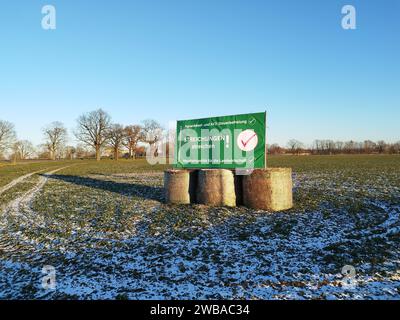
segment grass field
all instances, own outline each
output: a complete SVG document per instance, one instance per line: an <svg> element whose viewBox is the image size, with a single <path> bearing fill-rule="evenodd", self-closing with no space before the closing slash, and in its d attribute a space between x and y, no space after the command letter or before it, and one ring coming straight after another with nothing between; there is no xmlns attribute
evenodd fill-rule
<svg viewBox="0 0 400 320"><path fill-rule="evenodd" d="M243 299L400 299L400 156L278 156L269 158L268 166L293 167L294 195L295 207L288 211L274 214L242 208L211 208L203 205L175 206L163 204L162 173L166 166L148 166L145 160L129 161L64 161L0 166L0 298L83 299L208 299L212 298ZM55 290L44 290L41 286L43 265L55 266L57 286ZM355 268L355 277L345 284L341 271L346 264Z"/></svg>

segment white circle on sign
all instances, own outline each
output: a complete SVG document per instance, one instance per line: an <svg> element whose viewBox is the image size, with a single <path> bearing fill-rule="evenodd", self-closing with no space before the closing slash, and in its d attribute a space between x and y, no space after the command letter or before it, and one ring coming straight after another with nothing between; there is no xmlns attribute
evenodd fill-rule
<svg viewBox="0 0 400 320"><path fill-rule="evenodd" d="M249 151L251 151L255 149L258 143L258 137L254 130L248 129L240 133L237 138L237 144L240 150L248 152Z"/></svg>

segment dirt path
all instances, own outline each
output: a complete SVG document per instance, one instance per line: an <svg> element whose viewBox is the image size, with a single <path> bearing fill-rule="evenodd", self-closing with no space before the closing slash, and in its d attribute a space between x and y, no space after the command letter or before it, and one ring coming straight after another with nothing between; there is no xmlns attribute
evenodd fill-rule
<svg viewBox="0 0 400 320"><path fill-rule="evenodd" d="M40 176L39 180L34 187L29 190L22 195L15 199L5 206L2 210L0 222L0 251L6 251L11 252L17 250L18 248L14 242L13 232L10 233L10 228L18 230L18 226L27 225L33 226L34 225L39 227L45 225L45 222L42 217L37 216L32 209L32 203L38 193L40 192L47 182L50 176L55 173L72 166L66 166L48 172ZM14 185L26 179L35 173L30 174L15 180L11 183ZM29 242L29 238L25 238L23 234L18 234L19 241L24 240ZM39 171L40 172L44 171L47 169Z"/></svg>
<svg viewBox="0 0 400 320"><path fill-rule="evenodd" d="M8 211L10 210L13 212L19 212L20 207L23 206L30 211L31 211L30 207L33 200L37 194L44 186L47 182L50 176L55 173L62 170L67 168L71 166L64 166L66 167L59 168L46 173L41 176L40 176L39 180L36 185L21 196L14 200L9 204L6 207L4 211Z"/></svg>
<svg viewBox="0 0 400 320"><path fill-rule="evenodd" d="M41 169L43 170L36 171L19 177L13 180L8 184L0 188L0 195L12 188L18 184L29 178L34 175L42 172L48 170L46 169Z"/></svg>

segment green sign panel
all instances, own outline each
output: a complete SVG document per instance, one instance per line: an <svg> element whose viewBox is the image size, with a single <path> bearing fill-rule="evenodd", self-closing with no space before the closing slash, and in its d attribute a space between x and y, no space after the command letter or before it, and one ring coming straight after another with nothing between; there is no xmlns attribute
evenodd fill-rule
<svg viewBox="0 0 400 320"><path fill-rule="evenodd" d="M214 168L237 169L265 168L266 158L265 152L266 138L266 112L248 114L216 117L191 120L177 121L177 130L175 154L175 168Z"/></svg>

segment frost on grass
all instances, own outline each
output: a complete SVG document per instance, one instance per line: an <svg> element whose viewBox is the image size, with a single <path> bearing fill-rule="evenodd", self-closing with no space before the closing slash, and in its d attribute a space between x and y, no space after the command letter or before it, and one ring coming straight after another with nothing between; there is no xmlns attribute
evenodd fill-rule
<svg viewBox="0 0 400 320"><path fill-rule="evenodd" d="M173 206L163 204L162 172L101 174L97 172L77 175L57 173L52 175L30 203L7 209L1 217L0 266L0 298L84 299L115 298L146 299L299 299L400 299L399 251L400 213L399 172L387 171L379 173L360 169L344 170L331 168L327 170L300 171L294 174L294 194L296 206L288 212L273 214L241 208L211 208L199 205ZM56 291L41 289L41 269L45 264L56 267ZM341 271L344 265L354 266L356 273L355 284L351 286L344 286Z"/></svg>

